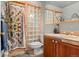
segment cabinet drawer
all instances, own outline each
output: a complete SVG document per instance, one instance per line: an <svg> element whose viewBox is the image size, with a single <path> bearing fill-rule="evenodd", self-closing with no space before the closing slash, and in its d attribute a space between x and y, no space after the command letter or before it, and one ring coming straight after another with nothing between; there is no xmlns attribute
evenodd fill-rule
<svg viewBox="0 0 79 59"><path fill-rule="evenodd" d="M49 43L45 43L45 44L52 43L50 44L55 43L55 41L52 37L48 36L44 36L44 41Z"/></svg>

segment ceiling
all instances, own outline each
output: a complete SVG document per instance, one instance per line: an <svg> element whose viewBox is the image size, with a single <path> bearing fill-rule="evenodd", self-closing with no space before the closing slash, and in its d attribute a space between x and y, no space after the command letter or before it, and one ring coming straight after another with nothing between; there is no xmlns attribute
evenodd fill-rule
<svg viewBox="0 0 79 59"><path fill-rule="evenodd" d="M46 2L42 2L46 4L51 4L58 7L63 8L73 4L79 2L77 1L44 1Z"/></svg>

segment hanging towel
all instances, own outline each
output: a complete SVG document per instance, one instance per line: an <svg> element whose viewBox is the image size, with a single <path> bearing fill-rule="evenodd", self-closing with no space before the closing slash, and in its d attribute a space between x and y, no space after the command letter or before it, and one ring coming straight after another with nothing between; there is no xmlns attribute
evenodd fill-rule
<svg viewBox="0 0 79 59"><path fill-rule="evenodd" d="M1 32L5 34L3 35L1 35L1 50L4 50L2 49L6 50L8 47L8 40L7 42L8 38L8 33L7 35L8 28L6 23L2 21L1 22Z"/></svg>
<svg viewBox="0 0 79 59"><path fill-rule="evenodd" d="M4 48L3 41L3 35L1 35L1 50L5 49ZM3 24L1 20L1 31L3 34Z"/></svg>

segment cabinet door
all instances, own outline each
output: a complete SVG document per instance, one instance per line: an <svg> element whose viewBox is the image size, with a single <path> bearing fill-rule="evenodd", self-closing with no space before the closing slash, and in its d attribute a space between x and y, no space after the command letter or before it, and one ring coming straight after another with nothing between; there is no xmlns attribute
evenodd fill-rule
<svg viewBox="0 0 79 59"><path fill-rule="evenodd" d="M53 37L45 36L44 37L44 56L47 57L51 57L55 56L55 44L53 39L51 38Z"/></svg>
<svg viewBox="0 0 79 59"><path fill-rule="evenodd" d="M55 42L55 56L58 57L62 56L62 49L61 40L60 39L56 39Z"/></svg>
<svg viewBox="0 0 79 59"><path fill-rule="evenodd" d="M66 43L63 43L62 45L63 51L62 49L63 53L62 51L62 56L69 57L79 57L79 46L77 46L70 44Z"/></svg>

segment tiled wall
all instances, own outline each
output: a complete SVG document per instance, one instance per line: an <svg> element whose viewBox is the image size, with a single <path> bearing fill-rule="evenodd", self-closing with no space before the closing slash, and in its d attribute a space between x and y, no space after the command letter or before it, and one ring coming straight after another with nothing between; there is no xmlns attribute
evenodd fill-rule
<svg viewBox="0 0 79 59"><path fill-rule="evenodd" d="M45 33L53 33L54 27L54 25L52 24L48 24L46 25L45 26Z"/></svg>
<svg viewBox="0 0 79 59"><path fill-rule="evenodd" d="M71 17L73 13L77 13L79 16L79 2L76 3L71 5L67 7L63 8L63 18L66 20L71 20ZM60 24L60 30L71 31L79 31L79 23L64 23ZM53 33L54 25L50 25L52 24L49 25L45 25L45 31L43 32L48 33ZM51 7L49 4L47 7Z"/></svg>
<svg viewBox="0 0 79 59"><path fill-rule="evenodd" d="M1 36L0 38L0 57L1 55ZM1 31L1 21L0 23L0 33ZM1 20L1 12L0 13L0 22ZM0 8L1 6L1 0L0 2ZM1 7L0 10L1 11Z"/></svg>
<svg viewBox="0 0 79 59"><path fill-rule="evenodd" d="M71 17L73 13L77 13L79 16L79 2L76 3L64 8L63 11L63 18L66 20L71 20ZM76 31L79 31L79 23L64 23L60 24L61 26L61 30Z"/></svg>
<svg viewBox="0 0 79 59"><path fill-rule="evenodd" d="M60 24L60 30L65 31L79 31L79 23L64 23Z"/></svg>
<svg viewBox="0 0 79 59"><path fill-rule="evenodd" d="M47 24L43 23L45 24L44 27L44 33L53 33L53 32L55 25L53 24ZM45 7L48 9L54 9L52 10L62 11L62 9L58 7L48 4L47 3ZM44 20L46 20L45 18Z"/></svg>

